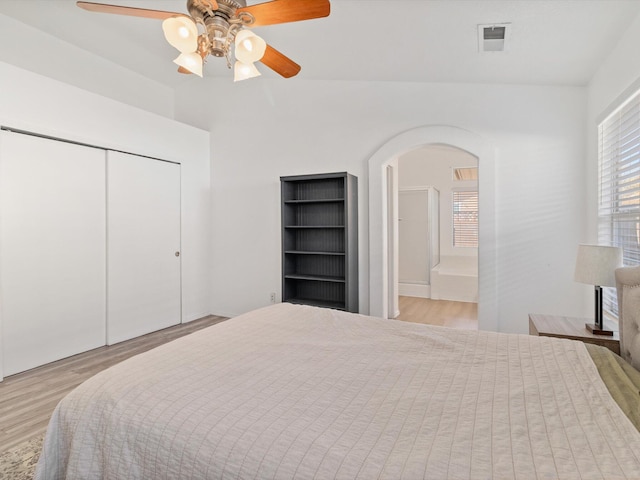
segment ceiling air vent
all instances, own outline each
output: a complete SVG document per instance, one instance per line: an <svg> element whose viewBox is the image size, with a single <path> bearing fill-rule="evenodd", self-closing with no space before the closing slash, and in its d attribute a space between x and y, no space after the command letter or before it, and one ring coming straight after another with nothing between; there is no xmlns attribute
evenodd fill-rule
<svg viewBox="0 0 640 480"><path fill-rule="evenodd" d="M506 50L506 45L510 35L510 30L511 24L507 23L501 24L494 24L478 25L479 52L501 52Z"/></svg>

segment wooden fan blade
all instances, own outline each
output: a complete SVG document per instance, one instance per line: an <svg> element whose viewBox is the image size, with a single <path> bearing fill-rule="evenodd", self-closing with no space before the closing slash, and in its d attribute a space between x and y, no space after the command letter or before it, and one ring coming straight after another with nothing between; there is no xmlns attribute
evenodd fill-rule
<svg viewBox="0 0 640 480"><path fill-rule="evenodd" d="M184 16L184 14L179 13L130 7L105 4L80 1L76 1L77 6L86 10L94 12L115 14L133 16L156 19L162 20L176 16Z"/></svg>
<svg viewBox="0 0 640 480"><path fill-rule="evenodd" d="M180 73L183 74L191 74L194 73L181 66L176 70Z"/></svg>
<svg viewBox="0 0 640 480"><path fill-rule="evenodd" d="M250 13L256 19L249 27L261 26L285 23L325 17L330 14L330 4L329 0L275 0L251 6L239 8L236 13L245 12Z"/></svg>
<svg viewBox="0 0 640 480"><path fill-rule="evenodd" d="M267 45L265 53L260 61L265 65L284 77L289 78L296 75L301 71L301 67L290 59L272 47ZM276 0L280 2L285 0Z"/></svg>

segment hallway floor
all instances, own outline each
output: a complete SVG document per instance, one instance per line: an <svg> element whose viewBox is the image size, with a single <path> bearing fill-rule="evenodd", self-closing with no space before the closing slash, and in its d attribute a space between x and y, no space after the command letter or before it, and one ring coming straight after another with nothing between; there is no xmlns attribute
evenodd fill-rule
<svg viewBox="0 0 640 480"><path fill-rule="evenodd" d="M410 322L437 325L460 329L477 330L478 324L477 303L460 302L441 300L435 300L413 297L399 296L399 303L400 315L395 319Z"/></svg>

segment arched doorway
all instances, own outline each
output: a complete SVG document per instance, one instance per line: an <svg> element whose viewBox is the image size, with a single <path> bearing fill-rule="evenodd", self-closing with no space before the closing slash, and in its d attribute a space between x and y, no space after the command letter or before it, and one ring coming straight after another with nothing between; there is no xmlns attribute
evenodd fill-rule
<svg viewBox="0 0 640 480"><path fill-rule="evenodd" d="M389 219L387 190L388 184L389 166L393 166L399 156L411 150L432 144L444 144L464 150L478 158L480 173L478 182L480 227L479 234L480 238L478 284L478 327L483 330L498 330L498 321L496 305L497 298L495 264L496 250L495 239L494 182L494 151L485 139L477 134L460 128L448 126L423 126L404 132L388 140L369 160L369 309L370 315L387 318L389 309L389 284L388 223Z"/></svg>
<svg viewBox="0 0 640 480"><path fill-rule="evenodd" d="M396 231L389 235L390 293L389 316L400 320L459 328L478 330L477 312L478 290L477 268L478 264L477 183L478 159L464 150L447 145L431 144L397 156L397 187L389 192L392 207L397 202L397 211L390 209L393 218L388 224ZM398 268L391 268L397 260Z"/></svg>

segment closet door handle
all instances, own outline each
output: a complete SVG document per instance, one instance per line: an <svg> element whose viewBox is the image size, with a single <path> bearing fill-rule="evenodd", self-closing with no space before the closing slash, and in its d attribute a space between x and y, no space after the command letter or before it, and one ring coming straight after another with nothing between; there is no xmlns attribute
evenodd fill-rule
<svg viewBox="0 0 640 480"><path fill-rule="evenodd" d="M176 257L179 257L180 256L180 252L178 251L176 251L175 254Z"/></svg>

